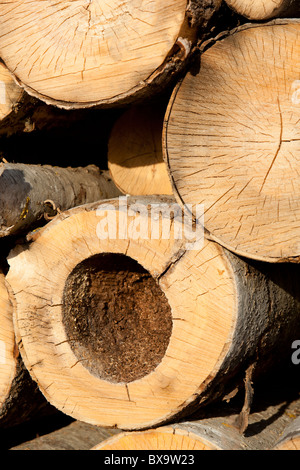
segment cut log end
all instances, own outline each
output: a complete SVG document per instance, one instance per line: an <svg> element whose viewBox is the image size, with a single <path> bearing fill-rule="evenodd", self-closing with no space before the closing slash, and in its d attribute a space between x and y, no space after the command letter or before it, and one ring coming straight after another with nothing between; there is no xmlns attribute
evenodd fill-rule
<svg viewBox="0 0 300 470"><path fill-rule="evenodd" d="M239 14L251 20L264 20L274 18L276 17L289 16L297 11L299 12L299 8L297 0L226 0L226 2L230 8L231 8Z"/></svg>
<svg viewBox="0 0 300 470"><path fill-rule="evenodd" d="M172 331L172 317L170 307L164 294L151 275L139 264L133 259L120 254L101 254L88 259L79 264L70 274L66 282L63 299L63 323L73 352L80 362L97 377L116 383L122 382L127 383L137 380L152 372L161 361L165 354Z"/></svg>
<svg viewBox="0 0 300 470"><path fill-rule="evenodd" d="M181 35L183 24L191 37L196 35L186 19L187 0L157 0L146 6L142 0L130 1L115 1L109 4L101 0L68 2L60 1L52 4L46 12L40 1L29 2L16 1L12 13L11 2L0 1L2 14L1 18L2 38L0 48L0 55L8 67L28 93L42 99L47 102L64 107L85 107L94 105L111 104L119 100L126 100L141 90L145 90L150 83L168 69L176 70L182 61L181 52L176 45L177 40ZM188 55L192 44L188 38ZM26 22L19 20L26 17ZM20 46L23 50L20 56Z"/></svg>
<svg viewBox="0 0 300 470"><path fill-rule="evenodd" d="M175 429L171 427L166 427L142 432L123 433L108 439L95 446L90 450L106 451L115 450L181 450L221 450L218 446L207 438L185 430Z"/></svg>
<svg viewBox="0 0 300 470"><path fill-rule="evenodd" d="M9 257L8 281L16 297L16 315L19 335L22 339L22 355L32 375L49 402L73 417L93 424L131 430L154 426L180 413L193 401L200 385L208 377L215 375L214 366L227 351L227 341L235 320L235 297L230 266L217 245L207 245L196 258L184 253L183 240L174 239L172 222L170 238L137 239L132 235L127 239L99 239L96 235L97 226L101 223L101 217L93 207L89 209L79 208L59 216L38 232L27 249L18 248L16 253ZM116 213L123 218L122 211L118 212L118 202L111 200L108 209L111 223ZM32 308L37 309L41 314L25 319ZM141 227L149 223L148 214L140 219ZM47 277L47 287L41 297L39 290ZM132 226L137 214L128 218L128 227ZM207 335L214 340L208 343L206 339ZM177 293L182 291L184 300ZM34 339L28 339L33 332Z"/></svg>
<svg viewBox="0 0 300 470"><path fill-rule="evenodd" d="M168 110L164 132L164 156L174 183L175 194L181 203L194 205L203 204L205 213L205 226L212 238L227 248L243 256L272 262L297 259L300 254L298 237L299 233L299 197L298 158L300 150L299 142L300 94L299 70L297 59L299 51L300 20L279 20L263 25L248 25L217 41L202 54L199 75L189 73L174 92Z"/></svg>

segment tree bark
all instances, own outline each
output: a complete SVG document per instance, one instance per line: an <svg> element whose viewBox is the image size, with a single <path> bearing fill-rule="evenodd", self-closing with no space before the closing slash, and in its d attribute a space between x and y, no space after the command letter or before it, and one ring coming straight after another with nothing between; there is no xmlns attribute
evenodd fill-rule
<svg viewBox="0 0 300 470"><path fill-rule="evenodd" d="M199 74L189 73L176 88L170 101L164 127L163 145L164 157L169 169L175 195L181 204L205 204L205 227L211 238L239 255L270 262L298 261L300 253L298 240L299 228L299 197L298 157L300 150L298 121L300 117L299 94L299 74L295 52L300 36L300 20L277 20L266 24L251 24L235 30L228 35L221 35L212 42L203 45ZM273 59L266 62L266 54Z"/></svg>
<svg viewBox="0 0 300 470"><path fill-rule="evenodd" d="M112 5L105 4L99 0L86 2L80 0L66 4L62 0L53 4L49 4L47 9L38 1L27 3L20 1L0 2L2 12L0 25L2 32L0 56L23 88L30 94L48 103L67 108L73 108L110 105L121 102L125 103L160 89L184 68L196 41L199 27L205 25L221 4L221 0L163 0L158 0L147 7L142 0L122 2L118 0Z"/></svg>
<svg viewBox="0 0 300 470"><path fill-rule="evenodd" d="M0 170L0 237L18 234L30 229L36 224L55 216L58 211L63 211L75 206L111 197L116 197L121 194L111 180L107 171L100 171L94 164L84 168L65 168L36 165L0 163Z"/></svg>
<svg viewBox="0 0 300 470"><path fill-rule="evenodd" d="M42 416L53 412L53 408L47 402L39 390L36 383L31 379L30 375L25 367L16 344L13 323L13 308L10 302L9 297L5 283L5 276L1 271L0 276L0 304L1 308L0 351L0 429L7 429L24 423L37 416Z"/></svg>
<svg viewBox="0 0 300 470"><path fill-rule="evenodd" d="M274 450L300 450L300 417L298 417L293 420L293 422L288 425L284 430L281 437L278 440L274 448Z"/></svg>
<svg viewBox="0 0 300 470"><path fill-rule="evenodd" d="M53 450L90 450L93 446L119 432L118 430L111 430L100 428L96 426L92 426L82 422L76 421L70 424L52 432L38 437L29 441L24 442L9 449L14 451L35 450L39 451L44 450L48 451Z"/></svg>
<svg viewBox="0 0 300 470"><path fill-rule="evenodd" d="M230 8L231 8L237 13L246 17L251 20L264 20L273 18L278 17L290 17L294 15L298 15L300 11L299 2L295 0L231 0L226 0L226 2Z"/></svg>
<svg viewBox="0 0 300 470"><path fill-rule="evenodd" d="M233 406L225 403L214 405L206 417L190 419L172 423L168 425L150 430L141 431L121 432L104 440L99 441L91 450L183 450L272 450L281 435L285 435L285 429L289 429L294 420L295 413L299 413L300 401L297 399L287 404L283 395L282 400L275 404L271 401L275 398L262 394L267 401L258 399L258 406L261 410L253 412L249 418L249 432L241 434L235 424L237 420L239 411L236 402Z"/></svg>
<svg viewBox="0 0 300 470"><path fill-rule="evenodd" d="M172 195L172 188L165 163L162 154L162 144L161 140L164 114L166 109L165 102L131 107L122 114L115 124L110 135L108 146L108 167L111 175L116 185L123 193L135 196L140 195Z"/></svg>
<svg viewBox="0 0 300 470"><path fill-rule="evenodd" d="M299 289L300 266L294 264L272 265L245 261L206 238L202 243L198 232L196 245L182 236L182 215L172 198L156 198L147 197L105 201L104 205L94 204L78 207L61 214L39 231L28 236L28 243L14 248L8 258L10 268L7 277L15 302L14 317L19 347L26 367L48 401L60 410L76 419L100 426L132 430L153 427L186 415L242 387L245 374L251 364L257 367L249 379L254 382L259 374L275 366L290 353L291 344L299 333L300 298ZM177 215L170 219L168 211L173 209ZM154 228L146 239L151 222Z"/></svg>

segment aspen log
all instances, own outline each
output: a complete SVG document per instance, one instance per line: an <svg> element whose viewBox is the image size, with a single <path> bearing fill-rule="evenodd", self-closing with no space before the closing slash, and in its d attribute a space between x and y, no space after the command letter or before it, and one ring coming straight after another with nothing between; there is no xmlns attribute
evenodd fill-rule
<svg viewBox="0 0 300 470"><path fill-rule="evenodd" d="M9 448L9 450L25 451L26 450L36 450L40 451L43 450L47 451L54 450L89 450L94 446L98 444L99 442L109 438L120 431L111 429L107 429L101 428L77 421L75 421L54 431L35 438Z"/></svg>
<svg viewBox="0 0 300 470"><path fill-rule="evenodd" d="M207 239L202 242L199 232L194 244L191 235L179 231L183 222L173 198L124 198L74 208L59 215L40 230L28 235L26 244L16 246L8 256L9 269L7 280L14 299L14 316L19 348L27 368L48 401L58 409L76 419L100 426L134 430L157 426L184 415L243 386L244 375L251 365L256 364L256 372L272 367L289 354L292 342L299 333L300 298L299 289L300 266L296 264L271 265L249 263ZM251 374L248 386L257 374ZM177 215L169 218L168 210Z"/></svg>
<svg viewBox="0 0 300 470"><path fill-rule="evenodd" d="M249 417L249 426L246 433L241 434L235 425L239 415L238 398L227 403L213 404L208 411L200 411L201 417L193 416L188 419L157 428L141 431L121 432L100 441L90 450L101 450L105 451L114 450L267 450L276 449L275 444L285 440L287 436L291 437L287 430L292 431L292 426L297 429L295 417L299 414L300 404L297 381L285 383L280 381L285 377L276 372L266 377L270 387L262 380L257 388L258 397L255 401L255 406ZM292 391L294 399L290 400ZM299 420L298 422L298 437L299 435ZM278 380L280 384L278 388Z"/></svg>
<svg viewBox="0 0 300 470"><path fill-rule="evenodd" d="M298 417L293 420L294 421L285 428L282 434L282 435L276 444L274 448L274 450L300 450L300 417Z"/></svg>
<svg viewBox="0 0 300 470"><path fill-rule="evenodd" d="M172 195L172 188L162 153L162 135L163 121L165 110L165 103L156 103L140 106L133 106L124 112L115 123L111 132L108 145L108 167L112 178L116 185L123 193L135 196L142 195Z"/></svg>
<svg viewBox="0 0 300 470"><path fill-rule="evenodd" d="M175 196L181 204L205 204L204 224L210 237L230 250L240 255L268 262L289 261L298 261L300 253L299 237L300 193L298 159L300 148L300 138L298 122L300 118L300 88L298 60L300 29L300 20L278 20L262 25L247 25L215 40L213 44L203 45L199 74L188 73L174 91L165 119L163 141L164 157L169 169Z"/></svg>
<svg viewBox="0 0 300 470"><path fill-rule="evenodd" d="M9 120L9 116L14 113L16 109L19 105L23 98L25 94L24 90L17 85L10 73L5 66L5 65L0 62L0 131L5 120Z"/></svg>
<svg viewBox="0 0 300 470"><path fill-rule="evenodd" d="M231 8L237 13L246 17L251 20L264 20L273 18L278 17L288 17L299 14L300 10L299 4L298 0L226 0L227 5Z"/></svg>
<svg viewBox="0 0 300 470"><path fill-rule="evenodd" d="M0 237L20 233L30 229L41 220L48 220L56 215L58 211L63 211L75 206L116 196L121 194L110 178L107 171L100 171L94 164L84 168L64 168L39 165L0 163Z"/></svg>
<svg viewBox="0 0 300 470"><path fill-rule="evenodd" d="M39 1L27 2L11 0L0 2L1 12L0 26L1 30L0 55L8 68L23 88L30 94L48 103L67 108L72 108L107 105L129 101L148 94L161 88L175 75L183 69L197 38L198 28L209 21L211 17L220 6L222 0L156 0L150 5L143 0L116 0L112 3L96 0L69 2L62 0L54 3L48 0L47 7Z"/></svg>
<svg viewBox="0 0 300 470"><path fill-rule="evenodd" d="M13 320L13 310L5 283L5 276L1 271L0 276L0 314L1 318L0 337L0 429L5 429L22 424L37 416L42 416L54 411L46 401L25 367L18 350L15 339Z"/></svg>

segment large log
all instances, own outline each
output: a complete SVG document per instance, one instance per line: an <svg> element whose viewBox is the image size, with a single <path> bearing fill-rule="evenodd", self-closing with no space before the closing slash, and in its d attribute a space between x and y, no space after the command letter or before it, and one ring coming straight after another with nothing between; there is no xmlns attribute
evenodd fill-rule
<svg viewBox="0 0 300 470"><path fill-rule="evenodd" d="M140 106L132 106L121 115L113 126L108 143L108 167L113 180L118 188L125 194L132 195L172 195L172 188L166 166L162 153L162 139L163 119L167 104L163 101Z"/></svg>
<svg viewBox="0 0 300 470"><path fill-rule="evenodd" d="M142 0L115 0L112 4L101 0L68 2L61 0L55 3L48 1L47 6L39 1L26 2L12 0L0 2L1 10L0 26L1 30L0 55L19 83L28 93L49 103L68 108L108 105L115 103L130 101L160 89L185 67L187 59L197 39L198 28L209 21L214 12L219 8L222 0L156 0L150 4Z"/></svg>
<svg viewBox="0 0 300 470"><path fill-rule="evenodd" d="M231 8L237 13L246 17L251 20L264 20L273 18L278 17L288 17L299 14L300 10L299 4L298 0L230 0L226 0L226 2L230 8Z"/></svg>
<svg viewBox="0 0 300 470"><path fill-rule="evenodd" d="M112 181L107 171L100 171L98 167L92 165L82 168L63 168L46 165L33 165L18 163L0 163L0 237L18 234L30 229L36 224L40 224L44 221L54 217L58 211L63 211L75 206L117 196L121 194Z"/></svg>
<svg viewBox="0 0 300 470"><path fill-rule="evenodd" d="M241 434L236 425L239 415L239 404L240 398L236 398L227 403L213 404L208 411L200 413L201 417L194 417L154 429L141 431L121 432L114 436L109 437L105 440L101 439L91 450L119 450L197 450L271 450L286 434L286 430L290 428L295 420L295 415L299 414L300 404L297 382L295 379L294 384L290 381L285 385L280 381L279 392L274 387L279 380L284 379L284 375L276 372L268 376L269 386L262 380L257 389L258 396L253 410L249 417L249 426L246 433ZM289 392L288 386L293 390L293 400Z"/></svg>
<svg viewBox="0 0 300 470"><path fill-rule="evenodd" d="M288 450L300 450L300 417L296 417L284 430L281 436L274 447L274 450L281 450L279 451Z"/></svg>
<svg viewBox="0 0 300 470"><path fill-rule="evenodd" d="M15 246L8 257L9 269L7 280L14 298L14 316L19 348L27 368L49 402L63 412L77 419L93 424L130 430L156 426L186 414L244 386L251 390L251 382L258 375L290 354L291 344L299 333L300 298L299 291L300 266L296 264L276 265L249 263L206 239L201 243L200 232L195 246L182 235L182 221L173 198L149 198L118 199L76 208L59 215L40 230L28 235L28 244ZM169 217L168 210L178 211L175 218ZM154 228L146 240L152 223ZM256 365L253 375L248 372Z"/></svg>
<svg viewBox="0 0 300 470"><path fill-rule="evenodd" d="M266 24L251 24L235 30L228 35L221 35L212 43L203 46L199 73L188 73L184 79L175 89L166 116L164 130L164 154L174 185L174 194L182 204L205 204L205 226L212 239L240 255L271 262L285 261L298 261L300 256L299 237L300 194L298 161L300 146L298 122L300 118L298 48L300 33L300 20L277 20Z"/></svg>
<svg viewBox="0 0 300 470"><path fill-rule="evenodd" d="M6 126L6 122L10 120L10 116L15 113L20 104L24 98L25 94L24 90L17 85L10 73L5 66L5 65L0 62L0 133L3 126L3 122Z"/></svg>
<svg viewBox="0 0 300 470"><path fill-rule="evenodd" d="M52 408L46 401L25 367L18 350L15 338L13 322L13 310L6 287L4 274L0 271L0 316L1 320L0 337L0 429L7 429L24 423L35 417L54 412Z"/></svg>

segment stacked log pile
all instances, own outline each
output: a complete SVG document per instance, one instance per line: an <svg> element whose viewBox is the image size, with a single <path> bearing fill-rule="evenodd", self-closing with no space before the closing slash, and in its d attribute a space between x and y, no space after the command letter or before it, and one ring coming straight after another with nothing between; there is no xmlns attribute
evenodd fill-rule
<svg viewBox="0 0 300 470"><path fill-rule="evenodd" d="M296 376L297 351L300 341L300 203L299 148L300 96L300 12L297 1L172 0L107 2L96 0L74 2L0 1L0 238L2 244L0 288L0 429L12 428L43 414L61 413L97 429L117 430L116 436L98 445L85 437L93 449L172 449L222 450L299 448L299 389L293 397L289 422L280 421L273 439L248 440L246 435L256 397L255 389L263 376L288 363ZM221 405L242 395L240 407L224 425ZM214 407L219 415L213 420L205 411Z"/></svg>

